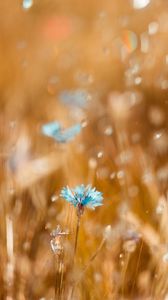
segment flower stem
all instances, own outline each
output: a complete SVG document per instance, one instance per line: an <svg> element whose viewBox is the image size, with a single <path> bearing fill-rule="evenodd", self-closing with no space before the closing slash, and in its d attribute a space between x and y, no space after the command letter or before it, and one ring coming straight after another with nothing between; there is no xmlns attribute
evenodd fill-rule
<svg viewBox="0 0 168 300"><path fill-rule="evenodd" d="M78 280L76 281L72 287L71 292L71 297L73 296L74 292L75 289L78 284L79 284L83 277L86 272L91 264L100 252L105 244L106 240L107 239L103 238L99 245L97 249L90 258L89 260L83 269L82 273ZM72 298L68 299L70 300Z"/></svg>
<svg viewBox="0 0 168 300"><path fill-rule="evenodd" d="M77 213L77 221L76 230L75 237L74 252L73 257L72 268L73 270L74 266L75 260L77 248L78 242L79 231L80 225L80 220L81 214L79 213ZM73 295L73 285L72 285L69 292L68 299L69 300L71 300Z"/></svg>
<svg viewBox="0 0 168 300"><path fill-rule="evenodd" d="M62 291L63 285L62 287L63 283L63 261L64 257L63 255L63 251L58 255L56 255L55 263L56 267L55 285L55 300L60 300L61 298Z"/></svg>
<svg viewBox="0 0 168 300"><path fill-rule="evenodd" d="M74 252L74 261L75 259L77 249L78 241L79 232L80 224L80 215L78 215L77 218L76 232L75 237Z"/></svg>

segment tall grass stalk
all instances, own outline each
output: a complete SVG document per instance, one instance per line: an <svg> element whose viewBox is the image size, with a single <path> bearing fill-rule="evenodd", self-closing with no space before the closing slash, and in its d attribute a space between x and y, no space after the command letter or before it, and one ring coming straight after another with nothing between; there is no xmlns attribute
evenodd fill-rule
<svg viewBox="0 0 168 300"><path fill-rule="evenodd" d="M89 260L83 269L83 270L80 277L74 284L72 288L71 298L73 296L75 289L82 279L86 272L90 266L91 264L98 255L102 249L105 244L106 240L106 238L103 238L101 242L100 243L100 244L97 249L90 258Z"/></svg>
<svg viewBox="0 0 168 300"><path fill-rule="evenodd" d="M64 259L64 255L63 250L58 254L56 255L55 264L56 275L55 278L55 300L61 300L63 295L63 271Z"/></svg>

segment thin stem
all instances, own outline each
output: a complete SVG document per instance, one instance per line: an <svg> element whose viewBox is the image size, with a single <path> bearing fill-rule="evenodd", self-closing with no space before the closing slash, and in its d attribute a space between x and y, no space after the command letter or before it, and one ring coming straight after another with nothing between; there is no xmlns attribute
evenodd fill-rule
<svg viewBox="0 0 168 300"><path fill-rule="evenodd" d="M75 237L74 252L73 259L72 268L73 270L74 266L75 260L77 248L78 242L79 231L80 225L80 219L81 215L79 212L77 215L77 221L76 230ZM70 289L69 293L68 300L71 300L73 295L73 285Z"/></svg>
<svg viewBox="0 0 168 300"><path fill-rule="evenodd" d="M78 241L79 232L80 224L80 215L76 216L78 217L77 220L76 230L75 239L74 251L74 255L73 260L75 260L76 253L77 249Z"/></svg>
<svg viewBox="0 0 168 300"><path fill-rule="evenodd" d="M64 274L64 252L62 251L61 259L60 266L60 285L59 283L60 289L60 299L62 299L63 290L63 286Z"/></svg>
<svg viewBox="0 0 168 300"><path fill-rule="evenodd" d="M82 274L83 275L86 271L90 265L97 256L103 247L105 243L106 239L104 238L103 238L99 246L95 252L91 257L84 268Z"/></svg>
<svg viewBox="0 0 168 300"><path fill-rule="evenodd" d="M56 262L56 269L55 286L55 300L60 300L61 298L62 291L63 277L63 253L63 252L59 254L61 255L57 255Z"/></svg>
<svg viewBox="0 0 168 300"><path fill-rule="evenodd" d="M89 260L83 269L82 273L80 277L75 283L72 288L71 294L71 298L72 296L77 285L78 285L82 278L85 273L89 267L90 265L94 260L100 252L104 245L106 240L107 239L103 238L100 244L95 252L90 258Z"/></svg>
<svg viewBox="0 0 168 300"><path fill-rule="evenodd" d="M141 240L141 243L138 257L137 262L135 273L134 278L133 284L131 290L131 297L132 297L134 290L135 285L138 272L141 258L143 247L143 240Z"/></svg>
<svg viewBox="0 0 168 300"><path fill-rule="evenodd" d="M124 295L125 281L126 274L127 270L130 257L130 253L126 253L126 260L124 264L124 266L122 272L122 281L121 279L122 285L122 299L124 299Z"/></svg>
<svg viewBox="0 0 168 300"><path fill-rule="evenodd" d="M57 297L58 295L58 273L57 275L59 265L58 258L56 255L55 262L55 300L59 297Z"/></svg>

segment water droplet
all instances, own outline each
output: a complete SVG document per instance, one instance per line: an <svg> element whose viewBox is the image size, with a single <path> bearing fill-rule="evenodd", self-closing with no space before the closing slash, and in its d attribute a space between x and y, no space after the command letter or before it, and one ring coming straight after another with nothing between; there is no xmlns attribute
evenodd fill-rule
<svg viewBox="0 0 168 300"><path fill-rule="evenodd" d="M84 128L88 126L88 121L87 120L83 120L81 124L82 128Z"/></svg>
<svg viewBox="0 0 168 300"><path fill-rule="evenodd" d="M51 228L51 223L47 222L49 223L46 223L45 228L47 230Z"/></svg>
<svg viewBox="0 0 168 300"><path fill-rule="evenodd" d="M23 0L23 5L22 3L23 9L27 10L31 8L33 4L33 0Z"/></svg>
<svg viewBox="0 0 168 300"><path fill-rule="evenodd" d="M151 141L152 145L152 146L154 150L155 151L160 154L166 153L168 149L168 134L164 131L157 131L159 132L155 132L155 134L153 136L153 140Z"/></svg>
<svg viewBox="0 0 168 300"><path fill-rule="evenodd" d="M142 78L139 76L135 78L135 85L140 85L142 81Z"/></svg>
<svg viewBox="0 0 168 300"><path fill-rule="evenodd" d="M133 0L133 7L136 9L142 9L149 5L150 1L151 0Z"/></svg>
<svg viewBox="0 0 168 300"><path fill-rule="evenodd" d="M162 132L158 132L154 134L153 139L156 140L161 138L162 134Z"/></svg>
<svg viewBox="0 0 168 300"><path fill-rule="evenodd" d="M168 263L168 253L165 253L162 258L163 262L164 262Z"/></svg>
<svg viewBox="0 0 168 300"><path fill-rule="evenodd" d="M160 198L158 204L156 208L156 214L160 215L163 214L164 211L166 207L166 202L164 201L166 201L164 197L164 196Z"/></svg>
<svg viewBox="0 0 168 300"><path fill-rule="evenodd" d="M110 179L114 179L116 175L115 171L114 173L113 171L110 175Z"/></svg>
<svg viewBox="0 0 168 300"><path fill-rule="evenodd" d="M51 201L53 202L57 201L59 197L58 196L54 194L54 195L51 196Z"/></svg>
<svg viewBox="0 0 168 300"><path fill-rule="evenodd" d="M95 169L97 166L97 160L94 158L90 158L88 164L91 169Z"/></svg>
<svg viewBox="0 0 168 300"><path fill-rule="evenodd" d="M125 175L125 174L123 170L119 170L121 171L118 171L117 176L118 179L123 179Z"/></svg>
<svg viewBox="0 0 168 300"><path fill-rule="evenodd" d="M102 158L103 156L103 151L99 151L101 152L98 152L97 156L98 158Z"/></svg>
<svg viewBox="0 0 168 300"><path fill-rule="evenodd" d="M104 134L108 136L112 135L113 132L113 128L110 126L109 126L104 130Z"/></svg>
<svg viewBox="0 0 168 300"><path fill-rule="evenodd" d="M156 22L151 22L148 26L148 31L150 35L153 35L157 33L159 28L159 24Z"/></svg>

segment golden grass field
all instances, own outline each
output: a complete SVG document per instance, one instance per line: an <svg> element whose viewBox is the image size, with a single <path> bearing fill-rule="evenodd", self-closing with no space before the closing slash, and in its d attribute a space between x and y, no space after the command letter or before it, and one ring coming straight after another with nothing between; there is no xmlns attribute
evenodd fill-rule
<svg viewBox="0 0 168 300"><path fill-rule="evenodd" d="M28 8L25 0L0 0L0 160L1 164L0 175L0 299L11 300L168 300L168 125L168 3L164 0L141 0L141 7L137 7L140 0L101 0L97 1L67 0L27 0ZM74 254L77 220L77 210L60 196L61 189L67 185L71 188L81 184L90 184L103 194L103 205L92 210L86 207L80 221L76 250ZM65 128L78 124L82 124L81 132L70 142L60 143L42 133L41 129L43 125L57 120ZM82 91L84 104L74 103L73 91ZM69 105L61 100L61 93L71 91L71 99ZM51 236L56 227L68 234L60 236ZM55 251L52 250L52 242L57 246Z"/></svg>

